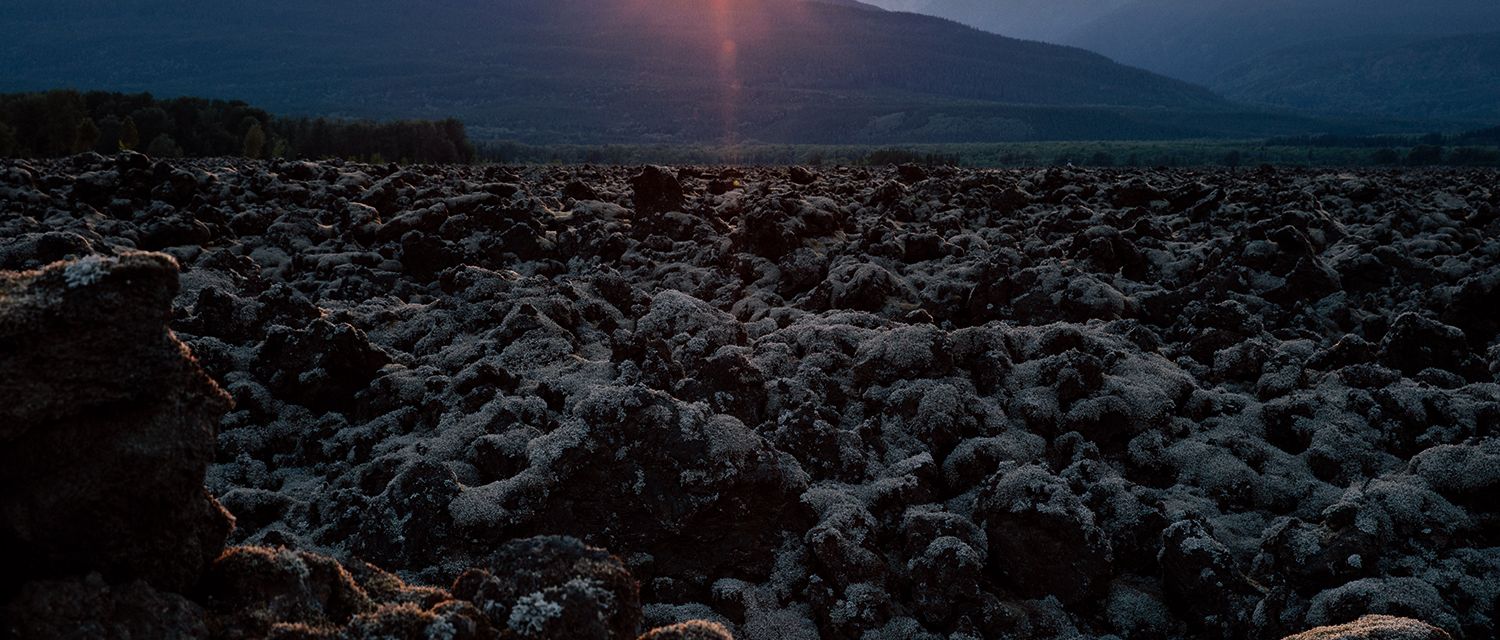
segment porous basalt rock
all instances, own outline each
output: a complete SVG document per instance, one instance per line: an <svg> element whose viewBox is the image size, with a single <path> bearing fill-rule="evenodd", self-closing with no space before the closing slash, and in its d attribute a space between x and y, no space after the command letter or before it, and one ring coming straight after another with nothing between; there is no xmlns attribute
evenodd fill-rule
<svg viewBox="0 0 1500 640"><path fill-rule="evenodd" d="M301 624L316 627L343 626L357 615L374 611L377 606L340 564L331 558L282 548L236 547L227 550L209 567L197 589L211 615L211 626L218 638L252 638L265 636L275 624Z"/></svg>
<svg viewBox="0 0 1500 640"><path fill-rule="evenodd" d="M1288 637L1283 640L1451 640L1451 636L1440 629L1419 621L1400 617L1380 615L1369 615L1349 623L1315 628Z"/></svg>
<svg viewBox="0 0 1500 640"><path fill-rule="evenodd" d="M989 542L988 567L999 579L1021 594L1033 598L1055 597L1065 603L1081 601L1098 595L1112 573L1112 550L1092 514L1064 481L1037 465L1010 465L1002 466L981 490L975 510L977 518L984 528Z"/></svg>
<svg viewBox="0 0 1500 640"><path fill-rule="evenodd" d="M733 635L721 624L707 621L695 620L654 629L640 636L640 640L733 640Z"/></svg>
<svg viewBox="0 0 1500 640"><path fill-rule="evenodd" d="M13 600L0 609L0 636L11 638L47 638L59 640L132 640L142 638L189 640L212 638L202 607L177 594L159 592L143 581L110 585L96 572L81 578L53 579L29 582Z"/></svg>
<svg viewBox="0 0 1500 640"><path fill-rule="evenodd" d="M496 551L483 568L472 569L459 577L453 588L455 596L475 603L497 629L507 629L514 637L567 638L607 640L634 638L639 631L641 616L638 584L619 560L603 550L587 546L572 538L550 536L513 541Z"/></svg>
<svg viewBox="0 0 1500 640"><path fill-rule="evenodd" d="M633 201L638 215L647 216L682 210L684 199L682 186L675 175L665 168L653 165L644 167L641 172L631 179L630 183L633 190Z"/></svg>
<svg viewBox="0 0 1500 640"><path fill-rule="evenodd" d="M201 485L213 453L218 417L231 407L228 396L199 369L186 348L167 328L177 287L177 262L164 254L126 253L116 256L92 256L35 271L3 274L0 281L0 386L8 393L0 409L0 559L5 566L3 592L31 579L97 570L110 581L146 580L159 589L178 591L191 587L204 567L216 557L234 522Z"/></svg>
<svg viewBox="0 0 1500 640"><path fill-rule="evenodd" d="M618 388L595 388L578 401L580 418L533 442L529 468L504 482L468 489L453 500L453 515L458 526L465 531L568 531L623 554L645 552L655 556L654 571L680 579L731 572L747 575L765 574L770 564L778 523L796 521L796 497L805 487L806 478L786 454L775 451L739 421L729 416L709 414L701 405L683 405L665 394L638 387Z"/></svg>

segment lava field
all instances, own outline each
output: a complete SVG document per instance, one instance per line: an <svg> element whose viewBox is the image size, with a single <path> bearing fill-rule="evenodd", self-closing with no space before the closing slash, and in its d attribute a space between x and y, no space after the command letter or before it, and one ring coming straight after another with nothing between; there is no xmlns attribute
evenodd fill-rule
<svg viewBox="0 0 1500 640"><path fill-rule="evenodd" d="M547 638L649 639L1148 638L1272 639L1341 623L1408 635L1315 636L1483 639L1500 632L1500 173L1489 171L1175 170L424 166L154 159L128 153L0 164L0 442L0 633L3 637Z"/></svg>

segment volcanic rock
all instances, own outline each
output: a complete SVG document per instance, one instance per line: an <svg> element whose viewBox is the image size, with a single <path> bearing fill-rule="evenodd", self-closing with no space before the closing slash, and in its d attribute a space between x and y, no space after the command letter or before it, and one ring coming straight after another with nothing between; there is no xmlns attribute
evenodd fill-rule
<svg viewBox="0 0 1500 640"><path fill-rule="evenodd" d="M1064 482L1041 467L1008 465L996 472L980 495L976 513L989 539L988 566L995 575L1020 593L1032 597L1053 596L1064 602L1075 602L1096 596L1112 572L1112 550L1096 524L1093 515Z"/></svg>
<svg viewBox="0 0 1500 640"><path fill-rule="evenodd" d="M165 435L149 443L187 452L148 458L75 494L89 509L50 530L123 530L122 496L171 472L204 504L203 484L240 518L233 550L215 565L200 524L168 519L148 545L110 532L146 561L115 571L92 565L124 556L124 546L50 571L33 562L8 589L7 626L69 583L77 614L135 629L208 629L219 636L487 638L562 624L626 639L642 628L711 620L738 638L1108 637L1269 639L1374 613L1407 616L1461 639L1495 636L1500 511L1493 504L1500 349L1488 303L1497 271L1494 171L848 168L378 166L339 161L299 163L83 156L0 164L0 260L6 268L36 268L57 259L106 264L141 246L164 246L181 265L180 290L142 297L109 269L55 267L0 306L58 311L0 332L0 395L0 451L0 504L113 468L109 425L160 425L167 405L209 435L192 447ZM236 400L199 392L158 348L167 321ZM14 449L41 424L67 436L42 448ZM525 553L494 556L512 540L566 569L538 569ZM136 601L163 607L162 625L131 619ZM20 520L5 512L2 547L14 550ZM142 576L156 595L124 596ZM567 536L579 542L536 545L535 536ZM473 601L481 583L504 597Z"/></svg>
<svg viewBox="0 0 1500 640"><path fill-rule="evenodd" d="M185 640L212 638L202 607L179 595L159 592L143 581L110 586L98 573L90 573L86 577L38 581L27 584L16 598L0 610L0 635L19 638L45 638L61 640L132 640L142 638L167 638Z"/></svg>
<svg viewBox="0 0 1500 640"><path fill-rule="evenodd" d="M630 183L633 190L633 202L638 215L647 216L681 210L684 203L683 188L675 175L665 168L653 165L644 167L641 172L631 179Z"/></svg>
<svg viewBox="0 0 1500 640"><path fill-rule="evenodd" d="M627 640L636 636L642 623L637 582L619 561L604 550L586 546L574 538L551 536L514 541L497 550L486 564L489 569L472 569L459 577L452 590L457 597L471 601L486 613L495 628L508 630L516 636L525 637L590 640Z"/></svg>
<svg viewBox="0 0 1500 640"><path fill-rule="evenodd" d="M146 580L159 589L178 591L193 585L204 567L216 557L234 521L203 488L204 474L212 458L218 417L231 407L228 396L199 369L186 348L167 328L177 287L177 262L164 254L124 253L118 256L92 256L37 271L0 274L0 387L8 391L0 411L0 548L6 593L29 579L97 571L113 583Z"/></svg>
<svg viewBox="0 0 1500 640"><path fill-rule="evenodd" d="M1384 615L1368 615L1350 623L1316 628L1288 637L1283 640L1451 640L1451 636L1440 629L1416 620Z"/></svg>

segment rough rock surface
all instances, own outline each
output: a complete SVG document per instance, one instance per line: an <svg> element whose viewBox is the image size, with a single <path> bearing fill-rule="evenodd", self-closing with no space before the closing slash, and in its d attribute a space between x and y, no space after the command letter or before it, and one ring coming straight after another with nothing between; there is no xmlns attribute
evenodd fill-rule
<svg viewBox="0 0 1500 640"><path fill-rule="evenodd" d="M603 595L568 582L602 574L572 569L522 588L488 562L512 539L562 535L614 554L599 570L638 580L641 629L706 619L740 638L1106 637L1274 638L1375 613L1413 617L1461 639L1494 637L1500 565L1495 430L1500 423L1500 346L1488 300L1500 263L1500 197L1495 172L1134 171L894 169L397 167L338 163L169 162L160 172L91 154L47 163L8 163L0 224L0 263L12 269L151 246L175 256L184 269L172 326L236 402L222 421L207 485L239 520L231 543L336 558L376 606L345 615L318 598L271 606L281 638L380 632L417 637L426 624L475 635L533 630L568 615L563 600L616 620ZM188 173L198 184L188 199L154 199L156 176ZM379 565L406 590L376 597L363 561ZM475 584L518 597L483 610Z"/></svg>
<svg viewBox="0 0 1500 640"><path fill-rule="evenodd" d="M115 257L90 257L37 271L0 274L0 389L6 390L0 411L0 529L0 593L9 593L27 580L95 570L114 581L146 580L158 588L175 591L187 588L218 553L232 527L232 519L203 488L203 478L213 455L218 418L231 407L228 396L200 370L167 327L177 289L177 265L170 255L124 252Z"/></svg>
<svg viewBox="0 0 1500 640"><path fill-rule="evenodd" d="M169 255L124 251L113 257L90 256L25 272L0 272L0 387L6 390L3 463L4 565L0 638L161 638L441 638L450 639L537 638L613 640L635 638L643 623L638 582L620 561L607 552L561 536L516 540L502 546L480 568L465 572L451 590L412 585L375 566L350 559L354 572L332 557L281 546L223 547L234 521L204 489L203 478L213 451L215 423L230 401L167 328L178 283L177 262ZM344 357L317 362L319 375L351 370L350 353L378 353L346 324L313 338L288 357L303 358L320 347L344 351ZM268 492L230 492L225 498L252 518L283 503ZM715 624L699 621L653 631L652 637L714 638ZM421 483L434 481L430 471L411 473L402 495L420 496ZM322 387L314 399L338 393Z"/></svg>
<svg viewBox="0 0 1500 640"><path fill-rule="evenodd" d="M26 584L15 599L5 606L0 616L4 623L0 630L5 637L68 640L130 640L144 638L191 640L210 638L205 613L200 606L179 595L159 592L146 583L138 581L112 587L96 572L85 577L38 581Z"/></svg>
<svg viewBox="0 0 1500 640"><path fill-rule="evenodd" d="M1285 640L1451 640L1451 636L1440 629L1416 620L1384 615L1369 615L1347 624L1316 628L1289 637Z"/></svg>

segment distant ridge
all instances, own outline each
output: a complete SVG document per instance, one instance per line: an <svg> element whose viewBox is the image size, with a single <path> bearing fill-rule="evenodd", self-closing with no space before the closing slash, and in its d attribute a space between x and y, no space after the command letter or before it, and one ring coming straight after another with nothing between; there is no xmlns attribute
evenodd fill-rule
<svg viewBox="0 0 1500 640"><path fill-rule="evenodd" d="M1345 38L1399 34L1428 38L1500 29L1500 2L1489 0L1135 0L1058 41L1097 51L1116 60L1194 82L1208 83L1220 74L1260 55L1306 44Z"/></svg>
<svg viewBox="0 0 1500 640"><path fill-rule="evenodd" d="M1442 120L1488 124L1500 122L1500 32L1434 38L1400 37L1382 35L1351 37L1290 48L1263 55L1228 70L1214 79L1214 86L1233 98L1276 106L1323 112L1352 112L1395 117Z"/></svg>
<svg viewBox="0 0 1500 640"><path fill-rule="evenodd" d="M885 11L880 7L857 0L805 0L803 1L814 2L844 7L878 11Z"/></svg>
<svg viewBox="0 0 1500 640"><path fill-rule="evenodd" d="M1500 2L1493 0L1135 0L869 0L887 9L941 16L1000 34L1082 47L1128 65L1201 84L1232 100L1335 117L1386 117L1417 121L1424 128L1449 130L1496 120L1500 105L1500 59L1487 32L1500 31Z"/></svg>

